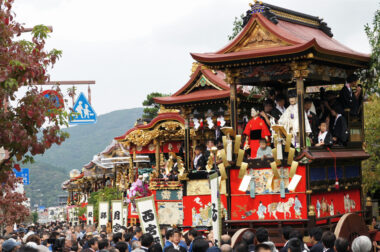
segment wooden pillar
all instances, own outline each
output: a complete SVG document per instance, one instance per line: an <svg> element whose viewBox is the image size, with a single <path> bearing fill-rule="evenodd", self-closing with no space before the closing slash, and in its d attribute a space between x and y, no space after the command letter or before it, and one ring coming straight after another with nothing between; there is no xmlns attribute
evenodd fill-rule
<svg viewBox="0 0 380 252"><path fill-rule="evenodd" d="M155 154L156 166L156 171L158 176L160 173L160 141L156 139L155 141L154 139L155 149Z"/></svg>
<svg viewBox="0 0 380 252"><path fill-rule="evenodd" d="M298 77L296 80L297 98L298 111L299 127L299 138L301 150L307 149L306 148L306 140L305 121L304 101L304 91L305 93L304 86L304 82L302 77Z"/></svg>
<svg viewBox="0 0 380 252"><path fill-rule="evenodd" d="M185 121L184 146L185 157L184 155L185 161L185 166L188 172L189 171L191 170L190 147L190 134L189 121L186 117Z"/></svg>
<svg viewBox="0 0 380 252"><path fill-rule="evenodd" d="M237 91L235 78L232 78L233 83L230 83L230 117L231 125L236 135L237 133Z"/></svg>

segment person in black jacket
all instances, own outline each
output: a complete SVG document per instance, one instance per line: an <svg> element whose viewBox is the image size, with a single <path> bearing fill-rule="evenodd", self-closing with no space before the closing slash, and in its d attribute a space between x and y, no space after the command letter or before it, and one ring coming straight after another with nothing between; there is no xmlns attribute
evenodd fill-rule
<svg viewBox="0 0 380 252"><path fill-rule="evenodd" d="M318 227L314 227L316 228L311 229L309 233L311 240L311 242L313 245L310 250L310 252L323 252L324 248L324 247L321 241L322 235L322 229Z"/></svg>
<svg viewBox="0 0 380 252"><path fill-rule="evenodd" d="M288 226L284 226L286 227L283 227L282 232L283 239L286 241L283 248L280 249L280 252L288 252L288 242L290 238L290 234L293 230L292 227Z"/></svg>
<svg viewBox="0 0 380 252"><path fill-rule="evenodd" d="M195 170L199 171L200 170L205 170L206 164L207 164L207 160L205 156L202 152L202 147L200 146L196 146L195 151L195 156L193 161L194 169Z"/></svg>
<svg viewBox="0 0 380 252"><path fill-rule="evenodd" d="M187 252L187 249L179 245L181 238L181 232L177 229L176 228L173 232L173 237L172 244L164 249L164 252L168 252L174 249L180 252Z"/></svg>
<svg viewBox="0 0 380 252"><path fill-rule="evenodd" d="M248 252L253 252L255 251L255 247L254 242L255 237L254 233L250 231L247 231L243 234L242 239L247 245L248 247Z"/></svg>
<svg viewBox="0 0 380 252"><path fill-rule="evenodd" d="M349 135L346 119L340 114L339 114L333 110L331 110L331 115L332 117L330 123L331 132L332 134L334 143L340 145L346 145Z"/></svg>
<svg viewBox="0 0 380 252"><path fill-rule="evenodd" d="M355 92L353 91L353 87L355 87L359 78L358 79L358 75L352 74L347 77L346 82L346 83L339 93L339 100L342 105L343 105L344 109L350 109L350 114L354 116L358 115L359 109L359 100L361 92L361 88L357 87Z"/></svg>
<svg viewBox="0 0 380 252"><path fill-rule="evenodd" d="M326 252L334 252L334 245L336 238L335 234L330 231L325 231L327 232L324 232L321 239L325 249L323 250Z"/></svg>

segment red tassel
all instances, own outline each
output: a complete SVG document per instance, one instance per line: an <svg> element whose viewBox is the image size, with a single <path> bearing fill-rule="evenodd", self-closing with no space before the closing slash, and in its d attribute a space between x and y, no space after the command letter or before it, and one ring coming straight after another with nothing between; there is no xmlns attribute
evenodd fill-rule
<svg viewBox="0 0 380 252"><path fill-rule="evenodd" d="M203 124L204 126L203 121L201 118L200 123L200 128L203 128Z"/></svg>

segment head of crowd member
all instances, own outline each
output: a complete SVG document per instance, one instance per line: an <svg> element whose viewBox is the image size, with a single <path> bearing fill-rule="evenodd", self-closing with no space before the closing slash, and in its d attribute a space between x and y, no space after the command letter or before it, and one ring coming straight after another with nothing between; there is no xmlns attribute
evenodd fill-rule
<svg viewBox="0 0 380 252"><path fill-rule="evenodd" d="M95 238L91 238L88 242L89 248L90 248L95 251L99 250L98 249L98 240Z"/></svg>
<svg viewBox="0 0 380 252"><path fill-rule="evenodd" d="M347 239L343 238L338 238L335 240L334 247L334 251L337 252L348 252L350 250L349 245L349 243Z"/></svg>
<svg viewBox="0 0 380 252"><path fill-rule="evenodd" d="M35 243L38 245L42 244L41 243L40 237L38 235L34 234L31 235L30 234L26 240L26 243L30 242L34 242Z"/></svg>
<svg viewBox="0 0 380 252"><path fill-rule="evenodd" d="M244 241L240 241L240 242L236 244L234 248L234 252L247 252L248 250L248 246ZM261 252L263 252L262 250Z"/></svg>
<svg viewBox="0 0 380 252"><path fill-rule="evenodd" d="M348 76L346 80L347 84L349 84L351 88L355 86L356 86L357 82L358 82L359 78L356 74L352 74Z"/></svg>
<svg viewBox="0 0 380 252"><path fill-rule="evenodd" d="M332 252L333 250L334 245L336 238L335 234L334 233L330 231L327 231L323 233L321 240L324 246L327 250Z"/></svg>
<svg viewBox="0 0 380 252"><path fill-rule="evenodd" d="M179 244L181 240L182 234L179 229L174 229L173 232L173 239L172 244L173 242L176 246L177 245Z"/></svg>
<svg viewBox="0 0 380 252"><path fill-rule="evenodd" d="M107 234L107 238L109 242L112 242L113 240L113 235L114 234L111 233Z"/></svg>
<svg viewBox="0 0 380 252"><path fill-rule="evenodd" d="M162 227L160 228L161 236L163 239L167 239L166 238L167 227ZM165 168L164 171L162 172L165 172Z"/></svg>
<svg viewBox="0 0 380 252"><path fill-rule="evenodd" d="M302 241L295 237L294 238L290 238L288 241L287 246L288 249L287 252L302 252L303 250L303 246Z"/></svg>
<svg viewBox="0 0 380 252"><path fill-rule="evenodd" d="M143 233L142 230L142 228L138 226L136 226L134 233L134 239L135 239L139 240Z"/></svg>
<svg viewBox="0 0 380 252"><path fill-rule="evenodd" d="M162 246L158 243L157 243L153 244L153 245L149 247L148 252L161 252L163 251Z"/></svg>
<svg viewBox="0 0 380 252"><path fill-rule="evenodd" d="M131 244L131 250L139 249L141 246L141 242L136 240L134 241L132 241Z"/></svg>
<svg viewBox="0 0 380 252"><path fill-rule="evenodd" d="M193 242L192 251L195 252L206 252L209 247L209 243L205 240L199 236L199 237L196 238Z"/></svg>
<svg viewBox="0 0 380 252"><path fill-rule="evenodd" d="M372 244L370 239L366 236L362 235L354 239L352 243L351 248L353 252L370 252L372 249Z"/></svg>
<svg viewBox="0 0 380 252"><path fill-rule="evenodd" d="M38 249L31 246L27 246L25 245L19 248L21 249L18 249L18 252L39 252Z"/></svg>
<svg viewBox="0 0 380 252"><path fill-rule="evenodd" d="M293 230L292 227L288 226L286 226L282 228L282 236L285 241L288 241L290 238L290 234Z"/></svg>
<svg viewBox="0 0 380 252"><path fill-rule="evenodd" d="M255 248L255 252L271 252L271 248L268 244L262 243L261 244L257 244Z"/></svg>
<svg viewBox="0 0 380 252"><path fill-rule="evenodd" d="M314 227L314 229L313 227L309 233L311 240L310 240L312 244L313 245L314 245L320 242L322 237L322 233L323 233L321 228L319 227Z"/></svg>
<svg viewBox="0 0 380 252"><path fill-rule="evenodd" d="M114 244L118 243L119 241L123 241L123 236L121 232L117 232L119 233L114 233L113 236L112 240Z"/></svg>
<svg viewBox="0 0 380 252"><path fill-rule="evenodd" d="M220 245L226 244L231 245L231 236L227 234L223 234L221 237Z"/></svg>
<svg viewBox="0 0 380 252"><path fill-rule="evenodd" d="M264 228L261 227L256 230L256 239L259 244L264 242L268 241L269 237L268 231Z"/></svg>
<svg viewBox="0 0 380 252"><path fill-rule="evenodd" d="M209 150L211 150L214 146L215 148L215 145L213 140L208 140L206 146L208 151Z"/></svg>
<svg viewBox="0 0 380 252"><path fill-rule="evenodd" d="M147 249L152 246L152 245L154 241L154 239L152 235L148 233L141 235L141 247Z"/></svg>
<svg viewBox="0 0 380 252"><path fill-rule="evenodd" d="M198 232L197 230L192 228L192 229L189 230L188 235L189 240L192 241L198 236Z"/></svg>
<svg viewBox="0 0 380 252"><path fill-rule="evenodd" d="M131 234L133 233L127 232L123 235L124 237L124 241L128 243L131 241L133 235Z"/></svg>
<svg viewBox="0 0 380 252"><path fill-rule="evenodd" d="M98 249L100 250L104 249L108 249L110 245L108 240L107 239L103 239L99 241L98 242Z"/></svg>
<svg viewBox="0 0 380 252"><path fill-rule="evenodd" d="M173 241L174 231L175 230L171 229L167 231L166 234L166 240L172 243Z"/></svg>
<svg viewBox="0 0 380 252"><path fill-rule="evenodd" d="M220 248L221 252L232 252L233 251L231 245L229 244L222 244Z"/></svg>
<svg viewBox="0 0 380 252"><path fill-rule="evenodd" d="M115 249L116 247L119 251L120 252L124 252L128 251L128 247L127 243L120 241L117 243L116 242Z"/></svg>
<svg viewBox="0 0 380 252"><path fill-rule="evenodd" d="M255 236L254 233L250 231L247 231L243 234L242 239L248 246L255 244L254 243Z"/></svg>
<svg viewBox="0 0 380 252"><path fill-rule="evenodd" d="M21 245L21 244L17 242L13 239L11 239L13 238L9 239L3 242L2 247L2 252L14 252L18 250L18 249Z"/></svg>
<svg viewBox="0 0 380 252"><path fill-rule="evenodd" d="M49 239L50 235L48 232L44 231L41 236L41 242L47 241Z"/></svg>

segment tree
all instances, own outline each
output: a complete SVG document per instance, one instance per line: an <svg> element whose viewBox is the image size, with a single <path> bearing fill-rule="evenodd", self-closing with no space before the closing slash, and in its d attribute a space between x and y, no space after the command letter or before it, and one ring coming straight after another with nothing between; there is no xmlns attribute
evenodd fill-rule
<svg viewBox="0 0 380 252"><path fill-rule="evenodd" d="M153 98L157 97L161 97L168 96L168 95L156 92L154 92L149 94L148 93L146 100L143 101L144 110L143 113L143 118L146 119L152 119L157 116L160 106L160 105L154 102Z"/></svg>
<svg viewBox="0 0 380 252"><path fill-rule="evenodd" d="M15 15L12 10L12 5L15 0L0 0L0 102L0 145L9 152L9 156L0 163L0 182L5 182L10 175L9 172L16 162L20 162L25 163L33 161L33 155L42 154L54 144L61 144L69 135L61 130L61 126L67 125L67 112L55 108L53 103L41 95L35 83L43 83L49 80L49 76L47 72L62 55L61 51L54 49L48 52L45 48L45 41L48 37L49 30L46 26L38 25L33 28L31 41L23 40L15 40L23 31L23 26L14 19ZM22 87L26 94L17 100L16 94ZM9 99L13 102L8 103ZM59 87L55 88L59 91Z"/></svg>
<svg viewBox="0 0 380 252"><path fill-rule="evenodd" d="M32 221L33 223L37 223L38 221L38 213L39 212L36 211L32 212Z"/></svg>
<svg viewBox="0 0 380 252"><path fill-rule="evenodd" d="M376 95L372 95L370 99L365 104L365 149L368 154L370 154L370 158L363 162L362 170L363 186L363 193L373 193L380 188L380 148L380 116L379 118L380 110L380 98Z"/></svg>
<svg viewBox="0 0 380 252"><path fill-rule="evenodd" d="M370 67L360 72L360 79L363 84L367 94L374 94L380 95L380 74L379 76L380 70L380 9L375 12L375 14L372 23L372 27L368 24L365 25L365 31L368 38L371 49L371 56Z"/></svg>
<svg viewBox="0 0 380 252"><path fill-rule="evenodd" d="M240 18L236 17L235 18L234 23L233 21L233 26L232 35L228 35L228 39L231 40L233 40L240 32L243 28L243 22L244 14L241 14Z"/></svg>
<svg viewBox="0 0 380 252"><path fill-rule="evenodd" d="M29 211L27 207L23 204L27 199L24 193L20 193L16 191L17 184L22 183L22 178L17 178L12 171L8 171L7 174L8 179L4 182L0 184L0 226L3 228L10 225L14 225L14 223L19 223L24 221L25 217L29 215Z"/></svg>
<svg viewBox="0 0 380 252"><path fill-rule="evenodd" d="M365 124L365 149L368 154L370 154L370 158L363 162L362 174L363 180L363 193L373 193L380 188L380 140L380 116L379 118L380 110L380 100L379 96L380 92L380 78L378 73L380 72L380 9L375 12L371 28L369 24L365 24L365 29L371 48L371 59L369 68L360 72L360 78L365 88L366 94L370 96L364 106Z"/></svg>

